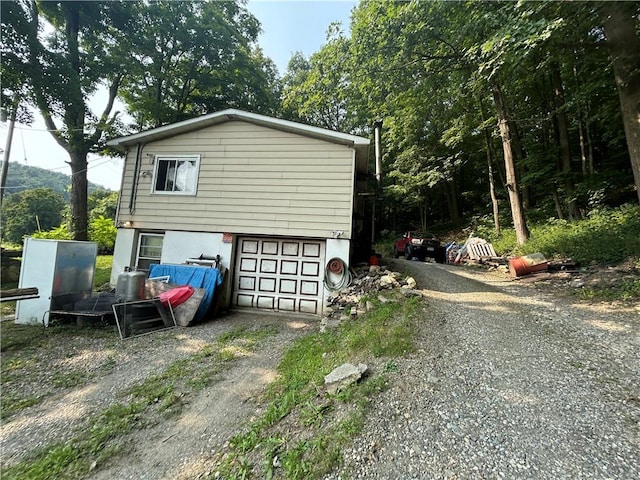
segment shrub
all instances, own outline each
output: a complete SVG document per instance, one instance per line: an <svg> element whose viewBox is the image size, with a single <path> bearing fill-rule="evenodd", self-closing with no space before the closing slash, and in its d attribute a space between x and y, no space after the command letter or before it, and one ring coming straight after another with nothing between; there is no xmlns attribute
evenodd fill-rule
<svg viewBox="0 0 640 480"><path fill-rule="evenodd" d="M114 224L113 220L100 216L91 220L89 224L88 233L89 240L97 243L99 253L104 254L112 254L117 233L117 229ZM43 232L36 232L31 235L34 238L60 240L71 240L72 237L66 225L63 224L51 230Z"/></svg>
<svg viewBox="0 0 640 480"><path fill-rule="evenodd" d="M35 232L30 237L41 239L64 240L70 240L73 238L69 232L67 225L64 224L47 231Z"/></svg>
<svg viewBox="0 0 640 480"><path fill-rule="evenodd" d="M99 252L102 253L112 253L114 248L117 230L112 219L100 216L90 221L89 227L89 239L97 243Z"/></svg>
<svg viewBox="0 0 640 480"><path fill-rule="evenodd" d="M500 238L492 241L495 251L501 254L522 255L536 252L540 252L549 258L571 258L580 263L586 264L592 261L605 264L616 263L630 257L638 257L640 250L640 205L624 205L616 209L601 209L592 211L587 219L574 222L564 220L550 219L544 223L530 226L531 236L525 245L518 246L512 229L506 230Z"/></svg>

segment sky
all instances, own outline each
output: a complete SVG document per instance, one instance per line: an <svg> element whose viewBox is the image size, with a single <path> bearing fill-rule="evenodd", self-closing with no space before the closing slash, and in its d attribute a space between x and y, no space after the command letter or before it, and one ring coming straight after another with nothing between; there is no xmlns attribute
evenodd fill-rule
<svg viewBox="0 0 640 480"><path fill-rule="evenodd" d="M326 41L326 30L330 23L337 21L342 23L344 31L348 31L350 13L358 1L344 0L249 0L246 7L260 22L263 30L258 41L265 55L274 61L280 74L284 74L289 60L293 53L301 51L306 57L319 50ZM10 149L10 161L43 168L70 175L70 169L66 162L69 156L53 139L47 131L42 119L36 116L36 121L30 126L16 123ZM122 173L123 159L104 157L89 153L88 160L89 164L87 173L89 181L112 190L119 190ZM8 122L1 122L0 127L0 147L3 153L7 148ZM94 112L101 112L106 101L105 95L99 95L89 103Z"/></svg>

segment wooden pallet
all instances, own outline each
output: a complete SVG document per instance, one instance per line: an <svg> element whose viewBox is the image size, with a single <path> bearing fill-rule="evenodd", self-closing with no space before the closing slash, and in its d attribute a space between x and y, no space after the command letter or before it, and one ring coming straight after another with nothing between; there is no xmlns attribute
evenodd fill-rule
<svg viewBox="0 0 640 480"><path fill-rule="evenodd" d="M492 244L481 238L473 237L468 240L466 244L467 250L468 255L470 259L475 260L479 260L485 258L493 258L498 257L492 245Z"/></svg>

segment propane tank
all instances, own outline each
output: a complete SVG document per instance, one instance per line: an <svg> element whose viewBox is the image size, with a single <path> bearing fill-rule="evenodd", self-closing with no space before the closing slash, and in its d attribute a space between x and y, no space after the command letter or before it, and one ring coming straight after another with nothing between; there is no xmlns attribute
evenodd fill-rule
<svg viewBox="0 0 640 480"><path fill-rule="evenodd" d="M119 274L118 277L116 287L116 296L126 301L131 301L144 299L145 295L145 282L146 276L144 272L140 271L131 271L129 267L125 267L125 271Z"/></svg>

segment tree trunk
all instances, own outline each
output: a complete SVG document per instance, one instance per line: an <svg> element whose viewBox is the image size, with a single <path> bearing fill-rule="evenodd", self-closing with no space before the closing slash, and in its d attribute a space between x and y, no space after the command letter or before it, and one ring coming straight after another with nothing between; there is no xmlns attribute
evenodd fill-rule
<svg viewBox="0 0 640 480"><path fill-rule="evenodd" d="M613 67L622 113L625 133L639 202L640 202L640 73L640 39L637 34L636 28L637 2L603 2L604 29L607 40L607 45L613 59Z"/></svg>
<svg viewBox="0 0 640 480"><path fill-rule="evenodd" d="M529 239L529 233L518 189L512 142L511 131L509 124L509 113L499 85L493 83L492 90L498 118L498 124L502 141L506 175L506 185L509 197L513 222L518 244L523 245Z"/></svg>
<svg viewBox="0 0 640 480"><path fill-rule="evenodd" d="M491 143L491 137L488 129L484 127L483 132L485 143L488 173L489 186L489 190L492 206L495 233L499 236L501 232L499 216L499 207L498 200L496 195L493 168L493 151Z"/></svg>
<svg viewBox="0 0 640 480"><path fill-rule="evenodd" d="M564 213L562 209L562 205L560 201L560 197L556 188L553 185L552 191L552 195L558 218L562 220L564 219Z"/></svg>
<svg viewBox="0 0 640 480"><path fill-rule="evenodd" d="M575 189L575 185L571 169L571 155L569 143L569 133L567 116L565 110L564 88L563 87L559 66L554 63L551 69L551 79L554 98L554 108L557 127L560 166L562 174L565 191L569 219L573 221L581 218L576 199Z"/></svg>
<svg viewBox="0 0 640 480"><path fill-rule="evenodd" d="M87 202L88 192L87 167L88 165L86 152L70 152L70 164L72 175L70 198L71 230L74 240L79 240L84 241L88 240L88 211Z"/></svg>
<svg viewBox="0 0 640 480"><path fill-rule="evenodd" d="M458 197L455 178L450 180L446 182L444 187L446 194L449 215L454 226L459 226L461 223L460 213L459 212Z"/></svg>

